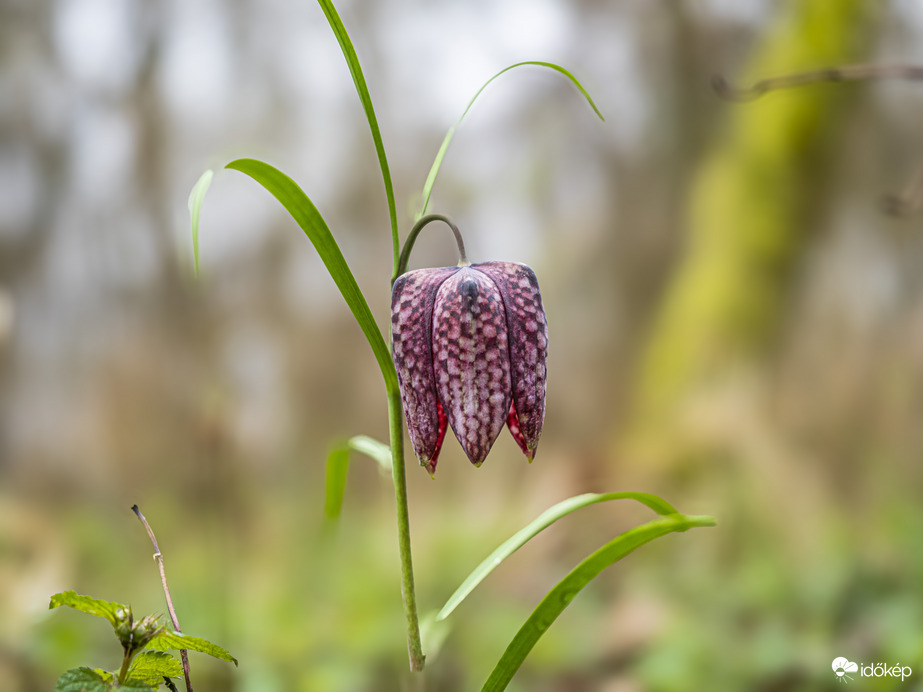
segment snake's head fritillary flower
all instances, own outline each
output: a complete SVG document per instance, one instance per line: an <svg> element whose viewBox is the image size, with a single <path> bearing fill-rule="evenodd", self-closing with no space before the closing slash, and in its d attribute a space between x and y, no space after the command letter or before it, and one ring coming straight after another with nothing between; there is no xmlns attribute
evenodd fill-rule
<svg viewBox="0 0 923 692"><path fill-rule="evenodd" d="M530 462L534 458L544 419L546 383L547 324L535 273L526 265L508 262L489 262L467 266L423 269L404 273L393 285L391 310L393 354L411 441L420 463L433 475L446 430L450 425L470 461L478 467L485 459L505 423Z"/></svg>

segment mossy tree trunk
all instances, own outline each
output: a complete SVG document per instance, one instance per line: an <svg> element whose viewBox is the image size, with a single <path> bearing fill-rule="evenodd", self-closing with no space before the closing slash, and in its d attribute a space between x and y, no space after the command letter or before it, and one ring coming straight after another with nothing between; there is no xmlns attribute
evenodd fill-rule
<svg viewBox="0 0 923 692"><path fill-rule="evenodd" d="M733 379L759 361L778 334L798 266L811 237L811 226L828 195L824 184L850 95L855 85L821 84L768 94L751 104L728 104L724 127L715 134L715 145L700 165L691 185L686 217L688 246L666 291L640 365L626 445L634 459L672 461L701 451L696 411ZM779 6L780 12L759 43L745 72L732 78L743 85L764 77L854 62L865 54L872 29L872 0L794 0Z"/></svg>

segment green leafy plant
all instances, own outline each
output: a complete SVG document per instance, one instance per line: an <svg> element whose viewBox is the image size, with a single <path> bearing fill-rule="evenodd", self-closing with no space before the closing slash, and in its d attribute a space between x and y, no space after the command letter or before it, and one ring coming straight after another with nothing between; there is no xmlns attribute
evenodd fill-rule
<svg viewBox="0 0 923 692"><path fill-rule="evenodd" d="M292 179L266 162L245 158L230 162L225 167L246 174L260 184L279 201L312 243L367 340L382 375L389 420L389 445L361 435L334 446L328 456L325 513L332 520L341 513L351 452L362 452L377 462L382 470L391 474L394 487L410 669L416 673L424 668L424 646L414 584L404 456L402 385L406 391L415 385L400 381L394 358L334 237L318 208ZM712 517L683 515L663 499L644 493L624 492L573 497L551 508L495 550L472 572L442 609L422 618L427 652L434 653L448 632L449 619L467 595L511 554L561 517L588 505L618 499L635 500L655 511L660 517L620 534L586 558L546 594L511 642L484 685L483 690L504 690L539 638L579 591L602 571L638 547L667 534L716 524ZM379 125L359 59L345 26L331 0L318 0L341 48L367 120L380 168L388 204L392 243L391 286L404 275L415 240L424 225L434 219L448 221L444 216L426 215L433 186L454 135L476 99L493 80L516 67L532 66L550 69L570 80L601 120L602 116L589 94L573 74L556 64L540 61L520 62L500 70L481 87L443 140L424 184L421 206L414 218L415 225L401 245L393 185ZM207 170L194 187L189 199L196 270L199 266L199 218L204 197L214 175ZM457 236L463 269L468 266L458 230L449 222ZM431 319L411 305L408 309L411 319ZM437 452L447 424L436 417L439 429ZM510 428L515 437L520 434L511 410ZM420 458L432 472L436 459ZM535 438L526 451L530 459L534 450ZM405 391L411 401L421 393ZM509 306L505 292L501 298ZM465 294L464 285L457 292Z"/></svg>
<svg viewBox="0 0 923 692"><path fill-rule="evenodd" d="M118 672L86 667L68 670L57 681L55 692L103 692L114 689L146 691L158 690L162 685L176 689L171 679L184 676L183 662L164 650L188 650L200 652L237 665L237 660L226 650L204 639L173 631L161 624L158 616L152 614L135 621L130 605L96 599L70 591L52 595L49 608L64 606L108 620L122 648L122 661Z"/></svg>
<svg viewBox="0 0 923 692"><path fill-rule="evenodd" d="M177 690L171 678L184 676L187 692L193 692L187 651L197 651L237 665L237 660L226 650L204 639L182 633L167 583L163 555L152 528L138 507L134 505L131 509L145 528L153 546L171 622L172 629L161 623L158 615L148 615L136 621L130 605L95 599L69 590L51 596L49 609L65 606L109 621L122 647L122 663L117 673L97 668L83 667L66 671L58 680L54 692L101 692L112 689L145 690L156 690L165 685L172 690ZM181 656L179 660L165 650L177 650Z"/></svg>

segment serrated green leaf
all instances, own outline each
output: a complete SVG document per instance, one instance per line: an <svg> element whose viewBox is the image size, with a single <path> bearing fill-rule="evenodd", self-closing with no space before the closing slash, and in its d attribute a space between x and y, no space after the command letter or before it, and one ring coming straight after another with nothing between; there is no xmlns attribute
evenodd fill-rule
<svg viewBox="0 0 923 692"><path fill-rule="evenodd" d="M464 111L454 125L449 128L442 142L426 179L422 193L422 205L415 217L415 222L423 217L426 212L435 181L447 151L456 131L475 102L488 85L505 73L517 67L524 66L537 66L551 69L567 77L583 96L600 120L605 120L589 93L571 72L557 64L543 61L524 61L510 65L496 73L481 86L469 102Z"/></svg>
<svg viewBox="0 0 923 692"><path fill-rule="evenodd" d="M449 616L477 585L508 557L539 533L570 513L587 506L603 502L625 499L631 499L643 504L661 515L673 514L677 511L666 501L652 494L628 491L602 494L584 494L570 498L554 505L502 544L478 565L451 596L437 615L437 620L443 620Z"/></svg>
<svg viewBox="0 0 923 692"><path fill-rule="evenodd" d="M317 0L335 35L347 64L369 125L384 184L388 205L392 235L393 257L393 266L396 271L400 249L396 206L391 175L379 126L371 98L358 56L346 29L333 3L329 0Z"/></svg>
<svg viewBox="0 0 923 692"><path fill-rule="evenodd" d="M224 661L231 662L236 666L238 662L227 650L204 639L168 630L150 641L145 648L149 650L160 650L169 649L194 651L206 654Z"/></svg>
<svg viewBox="0 0 923 692"><path fill-rule="evenodd" d="M514 637L483 687L481 692L499 692L505 689L537 641L579 592L602 571L639 547L669 533L680 532L696 527L715 526L715 519L707 516L690 516L679 514L669 514L627 531L621 534L585 559L554 587L547 593Z"/></svg>
<svg viewBox="0 0 923 692"><path fill-rule="evenodd" d="M115 680L115 674L109 671L98 668L91 669L106 683L110 683Z"/></svg>
<svg viewBox="0 0 923 692"><path fill-rule="evenodd" d="M390 475L392 470L392 457L390 447L383 443L365 435L358 435L341 444L334 447L328 454L326 465L325 490L325 515L332 520L339 517L342 507L349 465L349 451L356 451L364 454L377 462L382 471Z"/></svg>
<svg viewBox="0 0 923 692"><path fill-rule="evenodd" d="M82 612L107 619L115 627L117 620L116 613L121 609L128 609L127 605L95 599L88 596L77 594L74 590L54 594L50 601L49 610L62 606L67 606Z"/></svg>
<svg viewBox="0 0 923 692"><path fill-rule="evenodd" d="M154 692L160 685L159 679L154 686L136 680L128 680L120 685L116 683L112 674L105 671L94 670L86 667L66 671L57 681L54 692L109 692L113 690L122 690L128 692Z"/></svg>
<svg viewBox="0 0 923 692"><path fill-rule="evenodd" d="M247 174L266 188L284 207L311 241L369 343L383 376L388 391L397 391L397 378L390 352L369 308L368 304L325 221L313 203L294 181L282 172L267 163L252 159L237 159L225 167Z"/></svg>
<svg viewBox="0 0 923 692"><path fill-rule="evenodd" d="M194 260L195 274L198 275L200 267L199 260L199 222L201 210L205 195L209 188L214 176L214 172L209 169L202 174L194 186L189 196L188 203L191 219L191 227L194 255Z"/></svg>
<svg viewBox="0 0 923 692"><path fill-rule="evenodd" d="M93 670L86 667L69 670L60 676L56 683L54 692L109 692L110 686Z"/></svg>
<svg viewBox="0 0 923 692"><path fill-rule="evenodd" d="M127 680L141 682L150 685L156 689L161 685L164 677L172 678L183 676L182 662L167 652L150 650L139 653L132 662L128 673Z"/></svg>

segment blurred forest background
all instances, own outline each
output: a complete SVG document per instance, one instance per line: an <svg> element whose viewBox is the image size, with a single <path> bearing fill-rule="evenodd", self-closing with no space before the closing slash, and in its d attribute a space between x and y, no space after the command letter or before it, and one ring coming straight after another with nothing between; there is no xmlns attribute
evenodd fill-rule
<svg viewBox="0 0 923 692"><path fill-rule="evenodd" d="M684 512L716 515L719 527L665 538L610 569L578 597L540 643L510 689L596 691L833 690L832 658L910 665L915 673L904 683L861 680L862 689L923 689L923 467L923 215L887 216L880 199L905 187L923 163L923 84L897 81L816 85L737 105L718 99L708 84L716 72L739 84L776 74L859 61L923 63L923 6L912 0L477 0L342 0L338 6L363 61L391 162L405 235L441 137L489 75L518 60L552 60L574 71L608 118L601 124L566 79L540 68L519 68L490 86L455 137L429 208L452 216L465 234L472 259L526 261L540 278L551 331L546 425L536 462L529 467L506 432L483 467L474 470L448 438L434 482L408 459L414 554L421 610L438 609L477 561L552 503L576 493L633 489L660 493ZM334 38L315 3L286 0L1 0L0 19L0 688L14 692L48 691L61 671L80 665L116 668L119 653L106 624L75 612L46 611L50 594L66 589L132 604L137 614L165 611L150 543L129 507L138 502L158 533L182 627L230 648L241 668L192 658L197 691L402 690L407 669L391 485L365 458L353 461L340 525L324 526L322 507L325 454L333 443L360 432L387 439L384 392L373 357L311 246L274 200L240 173L218 174L202 215L202 277L193 279L186 199L200 172L240 156L261 157L295 177L325 215L383 328L388 324L390 249L386 203L366 123ZM579 559L650 514L645 508L609 503L562 520L506 562L455 612L453 634L425 673L431 690L477 690L538 598ZM418 242L413 267L456 263L451 237L434 227Z"/></svg>

